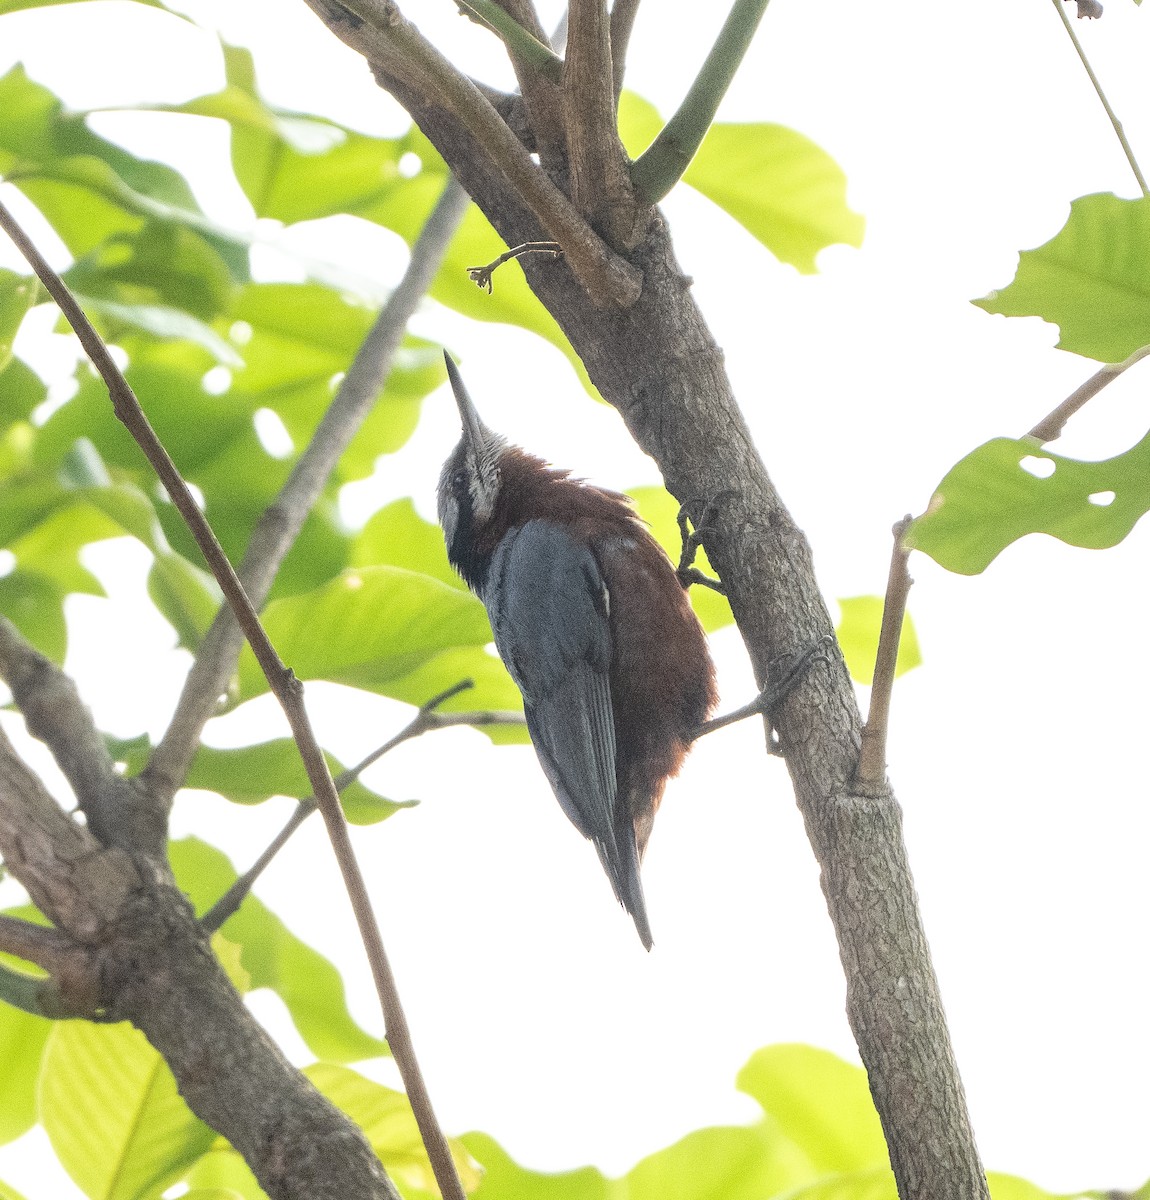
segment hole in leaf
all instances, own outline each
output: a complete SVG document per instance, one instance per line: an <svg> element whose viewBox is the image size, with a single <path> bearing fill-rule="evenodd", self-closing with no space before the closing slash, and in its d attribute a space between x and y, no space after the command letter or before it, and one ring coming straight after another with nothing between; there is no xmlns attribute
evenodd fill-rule
<svg viewBox="0 0 1150 1200"><path fill-rule="evenodd" d="M399 175L404 178L412 178L420 173L424 164L418 154L410 151L404 153L398 161L397 168Z"/></svg>
<svg viewBox="0 0 1150 1200"><path fill-rule="evenodd" d="M1087 497L1090 503L1101 507L1109 506L1116 499L1116 494L1112 489L1091 494Z"/></svg>
<svg viewBox="0 0 1150 1200"><path fill-rule="evenodd" d="M4 549L0 549L0 579L12 573L16 566L16 560L15 556L10 550Z"/></svg>
<svg viewBox="0 0 1150 1200"><path fill-rule="evenodd" d="M1056 469L1056 463L1049 459L1028 455L1020 460L1019 464L1022 469L1036 478L1043 479L1048 478L1053 475Z"/></svg>
<svg viewBox="0 0 1150 1200"><path fill-rule="evenodd" d="M294 442L284 423L278 414L269 408L260 408L253 414L253 424L257 435L265 451L272 457L278 459L286 458L294 448Z"/></svg>

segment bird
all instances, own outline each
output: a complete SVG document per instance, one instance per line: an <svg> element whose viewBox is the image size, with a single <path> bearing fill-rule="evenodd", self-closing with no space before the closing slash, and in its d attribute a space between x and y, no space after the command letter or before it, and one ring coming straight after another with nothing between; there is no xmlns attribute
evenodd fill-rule
<svg viewBox="0 0 1150 1200"><path fill-rule="evenodd" d="M667 781L676 774L717 700L715 674L704 634L675 568L625 495L590 484L509 442L483 424L452 358L445 352L447 370L462 423L462 437L442 468L437 490L438 514L451 564L486 607L498 652L523 697L527 727L541 767L566 816L595 847L618 901L631 916L645 949L653 944L639 870Z"/></svg>

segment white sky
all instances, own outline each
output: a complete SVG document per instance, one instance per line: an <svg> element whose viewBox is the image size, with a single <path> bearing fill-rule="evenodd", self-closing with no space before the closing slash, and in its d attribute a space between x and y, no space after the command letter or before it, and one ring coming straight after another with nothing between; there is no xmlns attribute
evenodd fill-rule
<svg viewBox="0 0 1150 1200"><path fill-rule="evenodd" d="M851 204L868 218L865 248L825 251L819 277L797 277L687 188L666 201L681 258L720 343L768 467L811 541L828 598L882 590L892 521L923 506L946 468L989 436L1022 434L1095 368L1053 348L1057 331L1038 322L991 318L967 302L1010 280L1018 252L1054 235L1073 197L1100 190L1135 196L1134 181L1050 4L870 6L851 0L776 0L720 118L790 123L831 151L849 175ZM853 1056L838 959L809 850L781 763L763 759L760 731L748 724L705 740L666 799L643 873L657 947L644 955L587 845L570 830L527 749L495 751L469 730L406 746L375 769L375 786L423 806L357 836L436 1105L452 1132L482 1127L533 1167L594 1163L615 1172L699 1125L749 1118L755 1107L732 1089L735 1071L759 1045L800 1039ZM1147 532L1144 524L1117 550L1097 554L1030 537L973 580L949 575L917 556L911 604L927 663L896 688L889 765L984 1160L1055 1190L1137 1186L1149 1176L1147 898ZM137 5L89 4L3 18L0 69L17 60L78 105L183 99L222 83L208 40L189 26ZM657 478L609 410L590 407L558 354L528 337L425 311L418 327L456 349L486 421L520 442L613 487ZM103 556L113 598L73 603L73 668L104 726L125 735L159 727L181 672L165 628L147 626L128 600L140 555ZM265 93L279 104L324 111L370 131L395 132L398 118L358 61L322 32L303 5L234 0L223 25L233 39L253 45ZM377 1029L371 993L328 851L317 837L299 839L269 874L260 894L344 969L359 1017ZM1076 25L1143 162L1150 167L1150 17L1125 0L1110 0L1103 21ZM629 86L670 112L724 8L667 0L641 9ZM1100 458L1123 451L1147 428L1147 367L1139 367L1093 402L1055 449ZM354 507L412 493L429 514L437 468L457 435L452 406L432 399L421 430ZM318 723L331 750L354 760L405 719L399 705L314 687ZM178 144L151 117L101 118L100 132L193 171L226 152L223 129L186 119ZM198 796L181 804L178 821L248 860L284 817L286 808L243 809ZM491 47L445 0L408 1L407 14L481 72ZM64 1195L30 1139L0 1153L0 1175L32 1196ZM736 634L715 637L726 707L747 700L752 686ZM327 249L356 263L395 261L386 239L354 236ZM222 218L248 220L235 194L201 196ZM275 998L257 997L257 1009L282 1030Z"/></svg>

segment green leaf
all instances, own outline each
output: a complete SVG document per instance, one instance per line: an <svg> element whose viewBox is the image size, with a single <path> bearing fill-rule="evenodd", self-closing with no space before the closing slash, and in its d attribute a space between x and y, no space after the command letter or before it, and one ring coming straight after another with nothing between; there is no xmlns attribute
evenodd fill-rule
<svg viewBox="0 0 1150 1200"><path fill-rule="evenodd" d="M677 521L679 506L673 497L662 487L650 487L631 488L628 493L635 502L640 514L650 525L652 533L663 547L673 564L677 564L682 548L682 541ZM689 591L691 603L705 630L710 633L732 623L734 618L725 595L701 585L693 585ZM693 564L711 578L716 574L711 568L704 549L700 546Z"/></svg>
<svg viewBox="0 0 1150 1200"><path fill-rule="evenodd" d="M249 894L238 912L222 926L228 940L241 947L241 963L250 976L252 988L269 987L283 999L302 1038L318 1058L344 1063L387 1054L386 1043L362 1030L348 1013L342 980L332 963L292 934L278 917L256 897ZM179 884L188 893L198 913L205 911L236 881L236 873L224 853L194 837L169 843L170 858Z"/></svg>
<svg viewBox="0 0 1150 1200"><path fill-rule="evenodd" d="M214 791L234 802L244 804L258 804L275 795L303 799L311 795L311 786L295 743L289 739L278 739L236 749L218 749L201 745L183 785L187 788L199 788ZM356 780L341 792L341 801L348 819L356 824L375 824L402 808L413 806L417 801L390 801ZM334 756L324 753L333 776L338 776L345 768Z"/></svg>
<svg viewBox="0 0 1150 1200"><path fill-rule="evenodd" d="M866 221L846 205L846 177L836 162L811 140L787 127L768 123L742 124L713 123L683 179L734 218L781 261L789 263L804 273L814 273L817 252L834 243L861 246ZM633 93L623 92L620 104L620 133L629 152L634 158L653 139L663 124L653 106Z"/></svg>
<svg viewBox="0 0 1150 1200"><path fill-rule="evenodd" d="M189 1200L194 1197L198 1200L267 1200L267 1196L242 1158L227 1142L220 1137L212 1147L194 1166L186 1178L191 1190L180 1200Z"/></svg>
<svg viewBox="0 0 1150 1200"><path fill-rule="evenodd" d="M50 1020L4 1005L0 1007L0 1145L15 1140L37 1122L37 1096L41 1061L46 1041L53 1026Z"/></svg>
<svg viewBox="0 0 1150 1200"><path fill-rule="evenodd" d="M0 371L4 370L11 360L14 340L26 314L37 301L39 288L34 277L19 275L9 270L0 268Z"/></svg>
<svg viewBox="0 0 1150 1200"><path fill-rule="evenodd" d="M885 599L880 596L859 596L838 599L841 615L836 634L852 678L857 682L868 686L872 683ZM904 616L895 671L896 677L922 664L922 656L913 622L908 611Z"/></svg>
<svg viewBox="0 0 1150 1200"><path fill-rule="evenodd" d="M176 308L154 305L118 303L77 293L77 297L88 315L100 325L106 341L117 342L122 340L120 333L128 327L162 339L182 339L202 347L215 357L222 364L233 367L242 366L242 360L229 343L202 321Z"/></svg>
<svg viewBox="0 0 1150 1200"><path fill-rule="evenodd" d="M1010 543L1028 533L1042 532L1075 546L1098 549L1118 544L1150 506L1150 433L1126 453L1098 462L1083 462L1053 454L1029 439L994 439L956 463L940 483L925 515L915 520L906 535L907 544L926 553L949 570L964 574L979 574Z"/></svg>
<svg viewBox="0 0 1150 1200"><path fill-rule="evenodd" d="M435 1179L419 1130L406 1095L373 1082L346 1067L318 1062L304 1069L304 1073L321 1092L362 1129L387 1172L401 1186L438 1194ZM459 1139L447 1139L464 1191L473 1192L479 1182L479 1172Z"/></svg>
<svg viewBox="0 0 1150 1200"><path fill-rule="evenodd" d="M374 513L355 538L351 550L351 567L362 567L386 564L399 567L431 577L460 590L467 587L448 561L442 532L439 526L420 517L411 498L405 498L393 502Z"/></svg>
<svg viewBox="0 0 1150 1200"><path fill-rule="evenodd" d="M988 1171L987 1179L992 1200L1077 1200L1083 1193L1073 1193L1068 1196L1058 1196L1017 1177ZM1128 1200L1141 1200L1138 1193L1131 1193Z"/></svg>
<svg viewBox="0 0 1150 1200"><path fill-rule="evenodd" d="M813 1179L815 1174L808 1159L770 1121L761 1121L754 1126L709 1128L695 1131L673 1145L640 1161L625 1178L628 1200L695 1200L699 1197L720 1197L724 1200L756 1200L788 1193Z"/></svg>
<svg viewBox="0 0 1150 1200"><path fill-rule="evenodd" d="M80 562L80 553L91 543L121 534L119 530L102 514L85 504L66 504L53 512L23 535L10 541L8 547L21 569L51 581L62 594L77 592L100 596L106 594L99 580Z"/></svg>
<svg viewBox="0 0 1150 1200"><path fill-rule="evenodd" d="M222 592L212 576L173 551L165 551L156 555L148 576L148 593L156 607L175 629L181 646L194 651L199 645L219 610Z"/></svg>
<svg viewBox="0 0 1150 1200"><path fill-rule="evenodd" d="M1119 362L1150 341L1150 278L1145 267L1150 257L1150 198L1121 199L1108 192L1075 199L1067 223L1055 237L1038 248L1021 252L1016 276L1008 286L973 302L986 311L1011 316L1038 316L1060 327L1059 347L1104 362Z"/></svg>
<svg viewBox="0 0 1150 1200"><path fill-rule="evenodd" d="M484 608L476 598L428 577L394 567L382 566L349 571L314 591L270 603L264 613L265 628L284 661L303 679L325 679L392 695L391 685L446 650L469 645L485 645L492 637ZM244 650L239 663L240 695L245 699L267 690L267 684L249 647Z"/></svg>
<svg viewBox="0 0 1150 1200"><path fill-rule="evenodd" d="M25 1200L25 1198L7 1183L0 1181L0 1200Z"/></svg>
<svg viewBox="0 0 1150 1200"><path fill-rule="evenodd" d="M479 1186L472 1194L472 1200L608 1200L608 1196L615 1196L614 1185L597 1169L590 1167L559 1173L536 1172L520 1166L488 1135L481 1133L468 1133L460 1139L465 1148L481 1165L484 1173Z"/></svg>
<svg viewBox="0 0 1150 1200"><path fill-rule="evenodd" d="M63 614L61 594L52 581L36 574L17 569L0 579L0 612L12 622L24 637L37 649L58 664L63 662L67 646L67 632Z"/></svg>
<svg viewBox="0 0 1150 1200"><path fill-rule="evenodd" d="M244 269L245 238L206 219L183 176L168 166L140 159L92 132L86 125L85 114L67 111L52 92L31 80L19 65L0 78L0 174L30 197L76 258L89 253L108 238L137 232L148 220L178 225L208 240L222 253L233 270Z"/></svg>
<svg viewBox="0 0 1150 1200"><path fill-rule="evenodd" d="M888 1166L887 1149L862 1068L848 1064L829 1052L804 1045L775 1045L757 1051L739 1073L736 1086L759 1102L790 1140L803 1151L820 1173L867 1172Z"/></svg>
<svg viewBox="0 0 1150 1200"><path fill-rule="evenodd" d="M81 1021L57 1022L48 1039L41 1079L41 1119L62 1165L91 1200L136 1200L160 1194L206 1151L217 1135L193 1115L179 1095L169 1068L140 1032L127 1025L97 1025Z"/></svg>

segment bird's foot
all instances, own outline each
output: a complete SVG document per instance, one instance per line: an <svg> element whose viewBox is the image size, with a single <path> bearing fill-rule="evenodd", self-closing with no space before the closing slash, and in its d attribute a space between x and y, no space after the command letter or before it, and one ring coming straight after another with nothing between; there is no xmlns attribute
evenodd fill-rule
<svg viewBox="0 0 1150 1200"><path fill-rule="evenodd" d="M677 517L682 543L681 557L676 572L684 589L697 583L725 595L725 588L719 580L710 577L694 565L695 557L706 536L711 530L711 521L718 507L719 497L707 502L697 524L690 529L691 519L685 506L680 508Z"/></svg>
<svg viewBox="0 0 1150 1200"><path fill-rule="evenodd" d="M834 640L827 634L804 650L779 678L768 683L753 701L729 713L705 722L694 735L696 739L748 717L762 715L771 720L777 707L803 677L816 661L829 661L826 648ZM778 737L772 726L770 731L768 749L770 753L776 754L780 753Z"/></svg>

